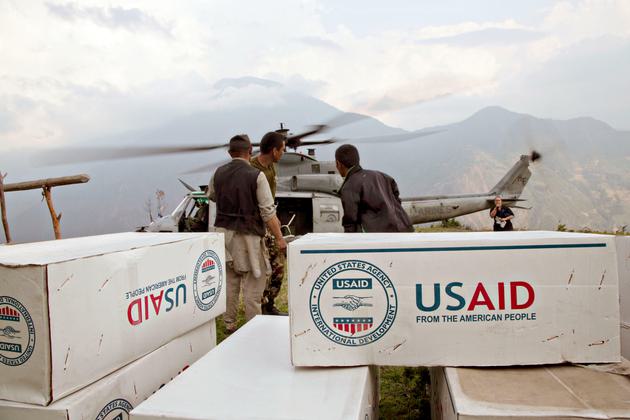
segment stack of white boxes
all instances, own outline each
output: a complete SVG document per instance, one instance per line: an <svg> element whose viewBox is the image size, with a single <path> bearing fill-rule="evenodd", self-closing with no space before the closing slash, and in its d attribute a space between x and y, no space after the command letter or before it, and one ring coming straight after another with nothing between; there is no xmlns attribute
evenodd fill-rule
<svg viewBox="0 0 630 420"><path fill-rule="evenodd" d="M630 419L630 379L626 376L602 372L583 367L558 365L541 367L465 368L432 368L432 418L438 420L491 419L540 419L555 420L578 419Z"/></svg>
<svg viewBox="0 0 630 420"><path fill-rule="evenodd" d="M619 287L622 291L622 305L630 296L630 281L627 277L630 265L630 240L613 236L551 232L493 233L329 235L309 235L291 244L289 256L292 361L297 366L383 365L432 366L433 393L432 404L433 419L498 418L630 418L630 378L574 366L540 367L444 368L439 366L497 366L620 362L620 328ZM623 348L630 347L628 304L621 308Z"/></svg>
<svg viewBox="0 0 630 420"><path fill-rule="evenodd" d="M376 367L317 368L307 369L293 367L290 362L289 335L289 318L276 316L257 316L183 373L132 411L130 418L134 420L276 419L347 419L366 420L378 418L378 376Z"/></svg>
<svg viewBox="0 0 630 420"><path fill-rule="evenodd" d="M420 366L489 366L530 365L571 362L576 363L618 362L620 358L619 301L615 240L613 236L532 231L499 233L385 234L329 234L309 235L292 243L289 252L289 282L292 352L293 363L298 366L385 365Z"/></svg>
<svg viewBox="0 0 630 420"><path fill-rule="evenodd" d="M289 246L289 274L290 326L284 318L258 317L130 413L132 420L236 418L372 418L378 415L377 378L373 365L434 366L434 418L494 418L556 415L565 418L575 415L595 418L630 413L620 395L630 389L627 378L575 367L536 367L469 369L443 368L438 366L496 366L610 362L620 361L618 261L614 237L553 232L517 232L507 233L307 235ZM461 387L478 394L479 408L462 409ZM615 386L622 387L595 405L597 393ZM446 378L468 377L462 385ZM592 382L592 386L581 386L580 381Z"/></svg>
<svg viewBox="0 0 630 420"><path fill-rule="evenodd" d="M225 311L225 267L223 235L217 234L122 233L118 234L0 247L0 419L124 419L134 407L216 345L215 318Z"/></svg>
<svg viewBox="0 0 630 420"><path fill-rule="evenodd" d="M630 236L616 236L619 282L620 296L621 334L621 353L624 358L630 360Z"/></svg>
<svg viewBox="0 0 630 420"><path fill-rule="evenodd" d="M588 368L576 366L557 366L484 369L464 368L432 368L432 415L434 419L483 419L491 417L497 419L531 418L560 419L572 418L595 419L630 418L630 381L626 366L592 365ZM618 236L614 238L616 246L617 267L621 308L620 313L621 355L630 360L630 236ZM594 321L601 317L594 309L590 313Z"/></svg>

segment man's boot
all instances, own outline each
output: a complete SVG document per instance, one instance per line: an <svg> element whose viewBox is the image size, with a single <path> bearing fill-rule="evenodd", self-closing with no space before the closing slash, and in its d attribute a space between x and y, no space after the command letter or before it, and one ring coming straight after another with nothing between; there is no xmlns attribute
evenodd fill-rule
<svg viewBox="0 0 630 420"><path fill-rule="evenodd" d="M275 307L274 302L275 301L271 300L270 301L266 303L261 305L262 313L264 315L286 316L288 316L288 313L282 312L279 309Z"/></svg>

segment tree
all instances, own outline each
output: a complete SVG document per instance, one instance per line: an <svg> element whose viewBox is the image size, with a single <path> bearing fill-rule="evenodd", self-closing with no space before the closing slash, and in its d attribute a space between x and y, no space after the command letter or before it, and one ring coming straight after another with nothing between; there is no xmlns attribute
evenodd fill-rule
<svg viewBox="0 0 630 420"><path fill-rule="evenodd" d="M148 197L145 202L144 209L148 213L150 222L152 223L154 220L152 213L152 201L151 197Z"/></svg>

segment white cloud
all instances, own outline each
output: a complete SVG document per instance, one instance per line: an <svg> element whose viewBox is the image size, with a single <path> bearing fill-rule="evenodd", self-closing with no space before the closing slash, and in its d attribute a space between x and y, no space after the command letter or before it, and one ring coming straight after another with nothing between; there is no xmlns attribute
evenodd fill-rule
<svg viewBox="0 0 630 420"><path fill-rule="evenodd" d="M340 45L335 42L328 39L323 38L316 36L304 36L299 39L302 43L308 46L327 49L339 52L343 51L343 49Z"/></svg>
<svg viewBox="0 0 630 420"><path fill-rule="evenodd" d="M623 0L584 0L577 2L562 1L555 5L543 22L542 27L553 32L554 36L562 39L566 42L570 43L589 38L595 38L612 35L626 37L630 36L630 2Z"/></svg>
<svg viewBox="0 0 630 420"><path fill-rule="evenodd" d="M539 91L540 75L549 64L576 90L592 91L610 74L599 77L595 71L585 78L558 57L579 52L597 55L581 46L596 38L605 44L630 42L630 1L593 0L553 3L538 22L521 23L516 17L494 21L467 19L464 9L460 23L436 24L412 28L355 33L349 25L337 24L333 27L322 24L324 7L316 0L245 1L236 5L228 0L177 2L154 0L15 1L0 2L0 51L4 60L0 70L0 90L5 105L0 111L0 146L22 143L50 144L96 134L102 130L122 130L153 123L156 118L168 118L169 114L193 112L206 106L234 106L249 101L243 92L258 98L267 94L263 86L220 94L211 87L219 79L246 76L269 78L316 96L344 110L372 113L388 122L410 128L453 121L478 104L514 104L519 109L519 89L528 96L527 110L541 115L531 93ZM557 92L547 95L541 90L546 111L557 104L556 115L588 114L588 102L559 100ZM619 90L598 111L604 119L628 101ZM603 65L608 73L622 71Z"/></svg>
<svg viewBox="0 0 630 420"><path fill-rule="evenodd" d="M82 19L90 20L96 24L112 28L121 28L133 31L139 31L146 30L160 32L165 35L170 36L170 28L160 23L156 19L137 8L111 7L85 7L72 3L60 4L50 3L46 3L49 12L63 19L74 21Z"/></svg>

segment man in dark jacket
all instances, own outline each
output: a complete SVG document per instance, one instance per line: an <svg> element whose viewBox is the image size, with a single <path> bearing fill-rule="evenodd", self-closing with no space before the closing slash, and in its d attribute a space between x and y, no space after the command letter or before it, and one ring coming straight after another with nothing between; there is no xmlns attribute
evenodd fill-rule
<svg viewBox="0 0 630 420"><path fill-rule="evenodd" d="M345 232L408 232L413 231L412 225L401 204L398 187L394 179L386 174L376 171L363 169L360 165L359 151L353 145L342 145L335 152L336 165L339 172L345 179L339 191L343 205L344 213L342 222Z"/></svg>

